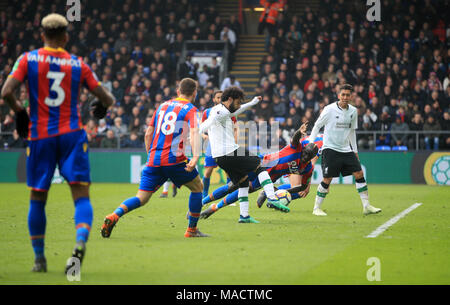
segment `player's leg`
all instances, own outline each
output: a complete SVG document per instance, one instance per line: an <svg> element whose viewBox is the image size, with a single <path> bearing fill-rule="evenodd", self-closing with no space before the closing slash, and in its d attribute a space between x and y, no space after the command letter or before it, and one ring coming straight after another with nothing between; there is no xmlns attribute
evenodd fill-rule
<svg viewBox="0 0 450 305"><path fill-rule="evenodd" d="M374 214L381 212L381 209L372 206L369 202L369 197L367 184L362 170L360 171L352 173L355 179L356 188L360 196L363 207L363 212L365 215Z"/></svg>
<svg viewBox="0 0 450 305"><path fill-rule="evenodd" d="M205 165L204 176L202 180L203 184L203 189L202 196L203 198L208 196L210 183L210 179L213 171L215 167L210 165L207 165L206 156L205 161ZM210 158L212 159L211 156Z"/></svg>
<svg viewBox="0 0 450 305"><path fill-rule="evenodd" d="M160 196L160 198L166 198L168 197L168 193L170 185L170 181L166 181L163 185L163 190Z"/></svg>
<svg viewBox="0 0 450 305"><path fill-rule="evenodd" d="M332 180L332 177L324 177L317 189L317 190L314 207L313 210L313 214L317 216L324 216L328 215L322 210L322 204L325 198L329 192L329 188Z"/></svg>
<svg viewBox="0 0 450 305"><path fill-rule="evenodd" d="M48 191L40 191L40 192L31 190L30 203L28 217L28 225L31 242L32 246L35 256L35 263L32 269L33 272L47 272L47 265L44 251L45 247L46 216L45 209L47 198Z"/></svg>
<svg viewBox="0 0 450 305"><path fill-rule="evenodd" d="M89 184L72 183L70 186L75 208L74 217L76 232L76 243L71 256L68 261L66 265L66 274L69 270L76 262L73 261L75 258L79 260L79 264L81 264L84 258L86 251L86 244L88 240L93 220L93 209L90 201L89 190Z"/></svg>
<svg viewBox="0 0 450 305"><path fill-rule="evenodd" d="M328 215L322 210L322 204L326 197L329 192L329 188L333 177L338 177L340 173L341 169L341 164L342 160L339 154L333 150L329 149L324 149L322 152L322 168L323 178L321 182L318 186L313 211L313 215L320 216L324 216Z"/></svg>
<svg viewBox="0 0 450 305"><path fill-rule="evenodd" d="M233 184L231 181L225 185L215 190L214 190L212 194L208 195L202 199L202 204L205 205L211 202L222 198L238 189L238 186Z"/></svg>
<svg viewBox="0 0 450 305"><path fill-rule="evenodd" d="M161 185L165 183L167 179L162 173L162 169L159 167L152 167L146 166L143 170L141 174L141 179L139 189L136 196L128 198L124 201L110 214L105 217L101 230L102 237L109 238L111 234L112 230L117 223L121 217L130 212L143 206L148 202L151 197L153 193L157 191Z"/></svg>
<svg viewBox="0 0 450 305"><path fill-rule="evenodd" d="M198 230L197 225L200 215L202 207L202 197L203 185L199 175L197 173L196 177L192 180L184 184L191 192L189 199L189 220L188 227L185 233L184 237L208 237L209 235L203 233Z"/></svg>
<svg viewBox="0 0 450 305"><path fill-rule="evenodd" d="M276 209L277 210L288 213L290 210L288 207L280 203L278 199L276 198L275 193L275 188L271 179L267 171L260 167L259 167L254 171L257 175L259 183L263 189L268 201L267 203L267 207Z"/></svg>
<svg viewBox="0 0 450 305"><path fill-rule="evenodd" d="M240 182L238 192L238 199L240 206L240 214L239 223L259 223L259 222L249 215L249 201L248 197L249 191L249 181L247 176L244 181Z"/></svg>
<svg viewBox="0 0 450 305"><path fill-rule="evenodd" d="M91 204L89 195L90 175L90 167L88 153L88 140L85 131L81 130L56 137L58 157L58 164L61 174L68 182L70 186L75 209L74 216L76 232L76 243L71 256L66 265L66 273L76 263L72 259L78 259L81 265L86 251L86 243L88 239L93 220L93 209Z"/></svg>
<svg viewBox="0 0 450 305"><path fill-rule="evenodd" d="M200 218L205 218L205 219L209 217L217 211L222 208L228 206L235 205L234 203L238 201L239 199L239 186L236 186L230 181L228 185L230 186L230 191L228 195L219 202L220 203L210 205L206 210L202 211ZM256 178L254 181L250 182L249 191L250 194L260 188L259 183ZM252 186L256 183L256 189Z"/></svg>
<svg viewBox="0 0 450 305"><path fill-rule="evenodd" d="M55 138L34 141L30 141L27 150L27 184L31 189L29 210L28 217L28 226L31 243L35 256L35 260L32 272L47 272L47 265L45 255L45 244L46 218L45 207L51 182L56 166L56 143Z"/></svg>

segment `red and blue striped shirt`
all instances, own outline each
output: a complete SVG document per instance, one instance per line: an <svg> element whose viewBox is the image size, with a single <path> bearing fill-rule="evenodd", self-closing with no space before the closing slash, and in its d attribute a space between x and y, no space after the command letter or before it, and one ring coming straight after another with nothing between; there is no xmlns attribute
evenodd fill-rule
<svg viewBox="0 0 450 305"><path fill-rule="evenodd" d="M163 103L155 112L149 125L154 127L153 136L150 145L150 149L148 155L147 166L157 167L160 166L170 166L184 162L188 159L185 155L185 143L188 137L188 132L190 128L198 128L199 121L198 116L198 111L196 107L186 99L177 98Z"/></svg>
<svg viewBox="0 0 450 305"><path fill-rule="evenodd" d="M95 74L87 64L85 64L81 58L71 54L61 48L57 49L46 47L22 54L18 59L9 77L13 77L22 83L26 79L28 84L30 113L29 140L38 140L80 130L82 126L78 102L80 93L81 85L85 85L89 90L93 90L100 84Z"/></svg>
<svg viewBox="0 0 450 305"><path fill-rule="evenodd" d="M301 154L303 149L309 142L307 141L308 137L300 139L300 144L296 146L289 145L277 152L265 155L263 159L263 167L269 167L268 172L272 180L275 181L282 176L290 174L297 174L302 175L302 183L305 183L313 173L313 167L311 162L305 163L301 163ZM314 142L318 147L320 152L323 143L323 135L319 135Z"/></svg>

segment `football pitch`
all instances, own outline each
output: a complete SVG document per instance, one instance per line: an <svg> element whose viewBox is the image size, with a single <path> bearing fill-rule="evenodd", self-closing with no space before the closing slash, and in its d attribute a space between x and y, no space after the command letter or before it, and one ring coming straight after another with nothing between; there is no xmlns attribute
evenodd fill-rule
<svg viewBox="0 0 450 305"><path fill-rule="evenodd" d="M238 224L239 206L232 206L224 208L208 219L199 221L199 230L212 236L208 238L188 239L183 237L187 224L186 216L189 193L187 189L181 189L175 198L159 199L159 190L147 205L124 216L115 228L110 239L103 239L99 233L104 216L110 213L125 199L135 195L138 186L129 184L102 184L94 183L91 188L91 199L94 209L94 221L79 282L70 282L62 272L74 245L73 202L67 185L52 185L46 210L47 217L46 250L48 273L30 273L34 258L28 234L27 221L29 192L24 184L0 184L0 284L177 284L181 285L206 284L278 285L319 284L450 284L450 188L416 185L369 185L370 202L383 210L381 214L363 216L360 199L353 185L333 185L322 206L329 216L319 217L311 214L317 186L313 185L307 198L290 202L291 213L286 214L264 207L256 208L256 192L250 195L250 213L260 224ZM415 203L423 203L375 238L366 238L370 233ZM374 265L377 269L378 281L371 277ZM210 191L218 186L211 185Z"/></svg>

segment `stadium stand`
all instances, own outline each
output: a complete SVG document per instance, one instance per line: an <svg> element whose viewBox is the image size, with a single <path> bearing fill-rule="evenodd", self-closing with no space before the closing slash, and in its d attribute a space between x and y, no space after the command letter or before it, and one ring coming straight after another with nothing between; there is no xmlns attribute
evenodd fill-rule
<svg viewBox="0 0 450 305"><path fill-rule="evenodd" d="M382 22L369 22L366 18L367 7L365 1L323 0L273 1L284 7L278 11L271 35L267 29L260 35L248 32L247 21L242 19L242 9L246 7L262 7L264 1L256 1L166 0L112 1L106 9L102 0L82 1L82 22L72 22L69 29L71 38L66 50L83 56L104 84L115 96L118 101L102 123L94 119L89 107L92 97L84 90L80 98L80 108L92 147L139 147L148 118L160 103L174 96L177 83L183 76L196 78L202 86L195 105L202 111L212 105L211 94L222 85L218 63L203 65L194 62L182 52L185 41L197 40L222 41L228 45L228 76L233 75L248 95L262 95L265 101L239 119L265 121L278 121L282 129L283 142L287 142L293 131L307 120L314 121L324 106L336 100L336 87L345 82L353 84L355 89L354 105L358 108L359 120L358 143L361 149L374 150L380 146L405 146L410 149L450 149L449 123L450 81L449 56L450 29L446 15L445 1L411 0L381 1ZM44 15L50 12L62 13L67 9L66 1L11 1L0 0L0 87L4 82L17 58L24 52L40 47L39 22ZM25 146L14 135L14 115L0 99L0 149ZM27 105L26 90L23 86L18 94L23 104ZM398 134L407 134L398 144L392 135L392 129Z"/></svg>

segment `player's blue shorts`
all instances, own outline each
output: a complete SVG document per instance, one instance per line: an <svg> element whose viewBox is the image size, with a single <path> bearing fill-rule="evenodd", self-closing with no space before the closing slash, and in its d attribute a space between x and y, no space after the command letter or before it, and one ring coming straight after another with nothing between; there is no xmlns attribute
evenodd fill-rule
<svg viewBox="0 0 450 305"><path fill-rule="evenodd" d="M211 156L206 155L204 161L204 167L217 167L217 165L214 158Z"/></svg>
<svg viewBox="0 0 450 305"><path fill-rule="evenodd" d="M217 167L217 164L211 154L211 148L209 143L208 145L207 150L205 154L204 165L204 167Z"/></svg>
<svg viewBox="0 0 450 305"><path fill-rule="evenodd" d="M33 141L29 141L27 152L27 185L35 191L48 191L57 165L62 176L67 180L69 184L90 184L90 169L88 153L88 140L84 130L77 131L53 137Z"/></svg>
<svg viewBox="0 0 450 305"><path fill-rule="evenodd" d="M185 170L186 166L186 162L170 166L164 166L156 167L146 166L143 170L141 174L141 179L140 183L139 190L149 192L156 192L160 186L166 182L169 178L179 189L183 185L195 179L198 174L198 172L195 168L192 172L188 172Z"/></svg>

